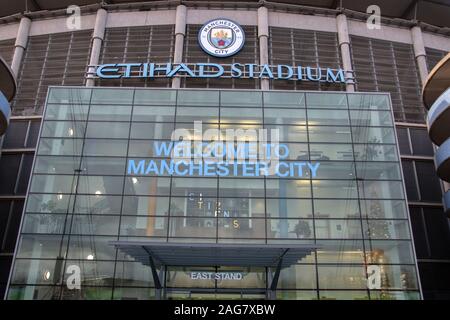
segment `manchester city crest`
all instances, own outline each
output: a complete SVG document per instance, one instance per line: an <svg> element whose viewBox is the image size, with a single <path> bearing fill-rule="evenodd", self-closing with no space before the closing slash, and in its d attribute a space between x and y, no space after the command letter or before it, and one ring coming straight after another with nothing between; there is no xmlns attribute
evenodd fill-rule
<svg viewBox="0 0 450 320"><path fill-rule="evenodd" d="M227 57L236 54L243 46L245 39L244 31L240 25L228 19L215 19L204 24L201 28L198 35L198 40L200 45L205 52L216 57Z"/></svg>

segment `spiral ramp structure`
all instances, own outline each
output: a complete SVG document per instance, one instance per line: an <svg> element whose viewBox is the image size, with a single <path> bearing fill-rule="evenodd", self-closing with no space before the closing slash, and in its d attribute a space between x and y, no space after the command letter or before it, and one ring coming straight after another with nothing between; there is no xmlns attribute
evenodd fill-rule
<svg viewBox="0 0 450 320"><path fill-rule="evenodd" d="M435 163L438 176L444 181L445 191L443 198L443 204L448 216L450 216L450 53L448 53L434 68L430 73L423 89L422 95L424 104L428 110L427 121L428 132L431 140L437 147L435 155Z"/></svg>

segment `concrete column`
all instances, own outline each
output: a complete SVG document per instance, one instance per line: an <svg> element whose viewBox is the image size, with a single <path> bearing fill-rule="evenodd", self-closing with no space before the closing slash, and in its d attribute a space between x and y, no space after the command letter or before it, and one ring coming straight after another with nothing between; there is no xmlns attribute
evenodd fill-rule
<svg viewBox="0 0 450 320"><path fill-rule="evenodd" d="M184 41L186 30L186 25L187 7L184 5L178 5L176 9L175 33L175 40L174 57L173 64L182 63L183 55ZM172 80L172 88L180 88L181 80L180 76L175 76Z"/></svg>
<svg viewBox="0 0 450 320"><path fill-rule="evenodd" d="M15 44L15 48L13 57L11 65L11 68L17 78L20 70L20 65L21 65L24 52L27 46L28 38L31 25L31 20L27 17L23 16L21 19L16 39Z"/></svg>
<svg viewBox="0 0 450 320"><path fill-rule="evenodd" d="M414 26L411 30L411 34L412 38L414 53L416 62L418 66L422 86L424 86L426 80L428 76L428 70L426 60L426 53L423 40L421 28L418 26Z"/></svg>
<svg viewBox="0 0 450 320"><path fill-rule="evenodd" d="M101 50L102 42L103 42L107 19L108 14L106 10L100 7L97 12L94 30L93 29L91 54L90 56L89 65L92 66L98 65ZM86 82L86 86L95 86L95 80L92 74L95 70L95 67L89 67L89 71L88 76Z"/></svg>
<svg viewBox="0 0 450 320"><path fill-rule="evenodd" d="M353 69L350 52L350 41L349 37L347 20L345 14L339 14L336 18L338 37L339 46L341 54L343 66L345 73L346 79L353 79ZM353 80L346 83L346 92L355 92L355 86Z"/></svg>
<svg viewBox="0 0 450 320"><path fill-rule="evenodd" d="M258 8L258 36L259 42L260 60L259 62L261 65L269 63L268 42L269 33L268 10L267 8L262 6L263 7ZM269 90L269 79L261 79L261 90Z"/></svg>

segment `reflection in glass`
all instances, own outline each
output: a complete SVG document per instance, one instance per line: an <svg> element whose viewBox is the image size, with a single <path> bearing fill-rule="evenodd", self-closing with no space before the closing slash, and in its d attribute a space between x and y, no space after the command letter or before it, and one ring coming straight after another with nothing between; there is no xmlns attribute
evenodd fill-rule
<svg viewBox="0 0 450 320"><path fill-rule="evenodd" d="M313 224L312 220L302 219L267 219L267 238L278 238L301 239L307 239L314 238L314 231Z"/></svg>
<svg viewBox="0 0 450 320"><path fill-rule="evenodd" d="M121 218L120 233L122 235L131 236L154 237L167 237L167 217L141 216L125 216Z"/></svg>
<svg viewBox="0 0 450 320"><path fill-rule="evenodd" d="M267 217L277 218L279 217L282 218L308 217L312 218L312 205L310 199L266 199L267 209Z"/></svg>
<svg viewBox="0 0 450 320"><path fill-rule="evenodd" d="M113 121L129 121L131 117L131 112L132 108L131 106L113 105L107 105L109 106L101 105L91 105L88 120Z"/></svg>
<svg viewBox="0 0 450 320"><path fill-rule="evenodd" d="M45 113L45 120L68 120L85 121L87 118L89 107L89 105L73 104L69 105L59 104L49 104Z"/></svg>
<svg viewBox="0 0 450 320"><path fill-rule="evenodd" d="M163 106L133 106L133 112L132 121L137 122L173 122L175 113L175 107Z"/></svg>

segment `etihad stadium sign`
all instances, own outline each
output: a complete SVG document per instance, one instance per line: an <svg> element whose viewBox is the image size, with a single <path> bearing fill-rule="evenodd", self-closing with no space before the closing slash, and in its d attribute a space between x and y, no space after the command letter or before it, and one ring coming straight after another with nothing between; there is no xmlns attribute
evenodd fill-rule
<svg viewBox="0 0 450 320"><path fill-rule="evenodd" d="M338 69L303 66L256 64L244 64L238 63L228 64L206 63L181 63L177 64L169 63L130 63L104 64L95 66L95 76L102 79L152 78L171 78L176 77L199 78L257 78L304 81L335 83L346 83L354 79L346 76L346 72L342 69Z"/></svg>
<svg viewBox="0 0 450 320"><path fill-rule="evenodd" d="M198 78L221 78L272 79L337 83L354 83L353 74L342 69L337 69L306 66L278 64L280 65L241 63L222 64L216 63L168 63L138 62L136 63L121 63L90 66L88 76L104 79L149 78L171 78L175 77ZM229 19L219 18L207 22L199 29L198 42L204 52L217 58L225 58L236 54L243 48L245 41L244 29L237 23Z"/></svg>

